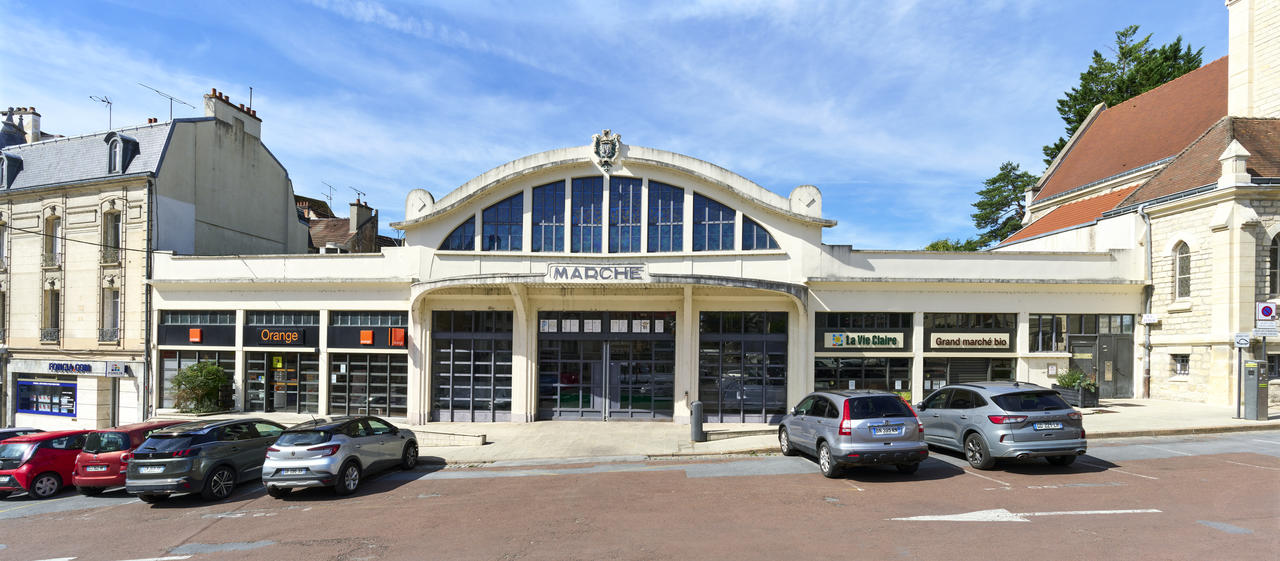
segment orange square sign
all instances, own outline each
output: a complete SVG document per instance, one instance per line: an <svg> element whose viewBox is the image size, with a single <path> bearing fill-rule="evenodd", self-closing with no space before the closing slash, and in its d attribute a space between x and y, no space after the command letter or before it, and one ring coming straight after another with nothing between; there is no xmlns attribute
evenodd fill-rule
<svg viewBox="0 0 1280 561"><path fill-rule="evenodd" d="M360 330L360 344L365 345L374 345L374 334L373 330Z"/></svg>
<svg viewBox="0 0 1280 561"><path fill-rule="evenodd" d="M191 328L188 330L189 342L192 343L202 343L202 328Z"/></svg>
<svg viewBox="0 0 1280 561"><path fill-rule="evenodd" d="M397 347L405 347L405 328L389 328L389 334L390 346Z"/></svg>

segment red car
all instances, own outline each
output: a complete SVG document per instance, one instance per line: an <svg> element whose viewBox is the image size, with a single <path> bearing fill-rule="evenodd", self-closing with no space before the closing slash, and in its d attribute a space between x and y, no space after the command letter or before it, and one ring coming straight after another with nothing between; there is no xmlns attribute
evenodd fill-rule
<svg viewBox="0 0 1280 561"><path fill-rule="evenodd" d="M83 448L75 459L75 465L71 481L82 494L90 496L101 494L106 488L125 485L126 472L133 450L143 443L149 434L158 429L186 422L182 420L160 420L120 426L91 432L87 437Z"/></svg>
<svg viewBox="0 0 1280 561"><path fill-rule="evenodd" d="M51 497L60 491L65 483L70 482L75 461L90 431L84 430L69 430L37 433L11 438L0 443L0 498L4 498L15 492L26 491L31 498L40 499Z"/></svg>

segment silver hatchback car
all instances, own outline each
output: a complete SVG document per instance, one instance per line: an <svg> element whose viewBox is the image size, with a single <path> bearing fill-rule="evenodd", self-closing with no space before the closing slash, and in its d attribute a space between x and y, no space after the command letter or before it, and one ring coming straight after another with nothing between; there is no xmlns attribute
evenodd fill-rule
<svg viewBox="0 0 1280 561"><path fill-rule="evenodd" d="M1087 444L1081 414L1065 402L1057 392L1031 383L1021 382L976 382L949 385L937 390L917 405L924 427L924 436L927 443L963 453L969 464L978 469L993 469L998 459L1019 459L1045 457L1050 464L1066 466L1086 452Z"/></svg>
<svg viewBox="0 0 1280 561"><path fill-rule="evenodd" d="M290 427L267 450L262 472L262 481L270 497L282 498L297 488L332 486L337 494L346 495L354 492L360 484L362 474L397 465L406 471L416 466L418 459L418 443L412 431L395 427L386 421L373 416L345 416L317 419Z"/></svg>
<svg viewBox="0 0 1280 561"><path fill-rule="evenodd" d="M869 390L818 392L808 395L781 420L778 436L782 454L790 456L803 449L816 455L823 476L836 477L844 466L877 465L895 465L900 472L908 474L915 472L928 455L928 449L923 439L923 429L914 411L902 398L893 393Z"/></svg>

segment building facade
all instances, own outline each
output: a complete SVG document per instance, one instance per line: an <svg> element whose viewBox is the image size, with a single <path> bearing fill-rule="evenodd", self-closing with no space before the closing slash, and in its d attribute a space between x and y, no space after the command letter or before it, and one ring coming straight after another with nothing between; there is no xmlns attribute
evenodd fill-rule
<svg viewBox="0 0 1280 561"><path fill-rule="evenodd" d="M26 137L0 148L0 333L0 370L3 374L3 414L6 423L51 428L95 428L141 420L149 366L146 341L152 337L149 323L150 297L145 282L151 268L150 251L163 250L180 254L289 253L306 252L306 226L297 219L288 174L259 140L261 122L252 110L232 105L227 97L215 92L205 96L205 117L161 122L75 137L55 137L39 132L39 114L30 109L6 112L6 119L22 118Z"/></svg>

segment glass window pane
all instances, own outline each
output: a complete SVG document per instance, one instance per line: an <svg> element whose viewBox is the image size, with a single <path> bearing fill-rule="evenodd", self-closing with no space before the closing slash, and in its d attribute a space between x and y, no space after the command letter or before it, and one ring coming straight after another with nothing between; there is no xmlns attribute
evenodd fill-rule
<svg viewBox="0 0 1280 561"><path fill-rule="evenodd" d="M602 249L602 231L603 177L576 178L572 180L571 221L571 253L600 253Z"/></svg>
<svg viewBox="0 0 1280 561"><path fill-rule="evenodd" d="M684 189L651 180L649 183L648 252L666 252L681 251L683 247L683 211Z"/></svg>
<svg viewBox="0 0 1280 561"><path fill-rule="evenodd" d="M693 197L694 212L693 223L693 251L708 251L733 250L732 234L734 229L735 211L727 206L696 193Z"/></svg>
<svg viewBox="0 0 1280 561"><path fill-rule="evenodd" d="M483 230L482 235L483 251L520 251L522 246L523 205L523 193L518 193L485 209L482 216Z"/></svg>
<svg viewBox="0 0 1280 561"><path fill-rule="evenodd" d="M533 188L532 229L532 252L564 252L563 241L563 231L565 226L564 211L565 181L558 181Z"/></svg>
<svg viewBox="0 0 1280 561"><path fill-rule="evenodd" d="M473 215L452 231L441 244L439 250L448 250L465 251L474 250L475 218Z"/></svg>

